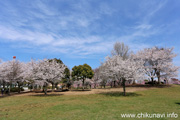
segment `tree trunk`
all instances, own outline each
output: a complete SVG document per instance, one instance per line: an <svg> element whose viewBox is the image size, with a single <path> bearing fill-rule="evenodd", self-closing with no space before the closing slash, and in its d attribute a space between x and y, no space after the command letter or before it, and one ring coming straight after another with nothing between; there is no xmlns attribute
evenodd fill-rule
<svg viewBox="0 0 180 120"><path fill-rule="evenodd" d="M21 90L20 87L20 83L18 81L18 92L19 94Z"/></svg>
<svg viewBox="0 0 180 120"><path fill-rule="evenodd" d="M8 95L10 95L10 86L8 89Z"/></svg>
<svg viewBox="0 0 180 120"><path fill-rule="evenodd" d="M21 90L20 87L19 82L18 84L18 92L19 94Z"/></svg>
<svg viewBox="0 0 180 120"><path fill-rule="evenodd" d="M32 84L32 88L34 91L34 84Z"/></svg>
<svg viewBox="0 0 180 120"><path fill-rule="evenodd" d="M46 96L47 94L47 85L45 85L45 87L44 92Z"/></svg>
<svg viewBox="0 0 180 120"><path fill-rule="evenodd" d="M5 90L5 82L3 82L3 87Z"/></svg>
<svg viewBox="0 0 180 120"><path fill-rule="evenodd" d="M158 84L161 84L160 75L158 75Z"/></svg>
<svg viewBox="0 0 180 120"><path fill-rule="evenodd" d="M67 85L68 91L70 89L71 85L69 82Z"/></svg>
<svg viewBox="0 0 180 120"><path fill-rule="evenodd" d="M45 92L45 87L43 85L43 89L42 92Z"/></svg>
<svg viewBox="0 0 180 120"><path fill-rule="evenodd" d="M152 86L154 86L154 79L155 78L151 77Z"/></svg>
<svg viewBox="0 0 180 120"><path fill-rule="evenodd" d="M7 86L8 91L8 95L10 95L11 84L9 84L8 88Z"/></svg>
<svg viewBox="0 0 180 120"><path fill-rule="evenodd" d="M115 86L116 82L115 80L114 83L114 87L116 87L116 84Z"/></svg>
<svg viewBox="0 0 180 120"><path fill-rule="evenodd" d="M125 85L125 79L123 79L123 95L126 96L126 92Z"/></svg>
<svg viewBox="0 0 180 120"><path fill-rule="evenodd" d="M158 72L160 71L156 72L158 79L158 84L161 84L160 76L160 72Z"/></svg>
<svg viewBox="0 0 180 120"><path fill-rule="evenodd" d="M84 78L83 80L83 83L82 86L84 92Z"/></svg>
<svg viewBox="0 0 180 120"><path fill-rule="evenodd" d="M107 85L104 85L104 89L105 87Z"/></svg>

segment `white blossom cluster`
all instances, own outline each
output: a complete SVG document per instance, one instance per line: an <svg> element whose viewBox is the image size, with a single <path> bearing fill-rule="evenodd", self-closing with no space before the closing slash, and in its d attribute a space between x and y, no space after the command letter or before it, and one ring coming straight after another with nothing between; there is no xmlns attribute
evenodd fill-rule
<svg viewBox="0 0 180 120"><path fill-rule="evenodd" d="M111 82L115 80L116 81L120 81L121 83L123 79L126 81L142 81L146 79L153 80L158 79L159 83L162 80L169 80L173 77L177 77L179 67L175 66L173 63L173 58L177 56L173 52L173 48L161 48L154 47L150 48L147 48L140 51L135 54L130 54L125 60L121 54L119 55L117 54L110 57L106 57L106 61L102 63L100 67L95 71L94 80L94 82L106 84Z"/></svg>
<svg viewBox="0 0 180 120"><path fill-rule="evenodd" d="M51 61L46 59L41 60L37 61L31 60L30 62L26 63L21 62L17 60L13 59L12 61L2 62L0 65L0 82L5 84L8 85L14 84L26 81L28 82L30 81L34 83L35 84L42 86L48 83L54 84L61 81L64 76L64 71L66 67L63 63L58 63L56 60L52 59Z"/></svg>
<svg viewBox="0 0 180 120"><path fill-rule="evenodd" d="M145 49L137 53L136 57L145 61L144 68L146 72L146 76L147 75L152 79L158 78L159 83L161 79L171 80L169 79L172 77L177 77L178 75L178 71L179 67L175 66L173 63L173 58L177 56L177 55L173 53L173 48L162 48L152 47L154 48Z"/></svg>

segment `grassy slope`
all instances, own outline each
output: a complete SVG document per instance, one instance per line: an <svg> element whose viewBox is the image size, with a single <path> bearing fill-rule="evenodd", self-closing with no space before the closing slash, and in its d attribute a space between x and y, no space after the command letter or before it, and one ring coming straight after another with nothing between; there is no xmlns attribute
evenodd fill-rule
<svg viewBox="0 0 180 120"><path fill-rule="evenodd" d="M121 96L119 93L90 95L58 96L15 96L3 98L0 99L0 119L9 120L7 119L30 120L30 119L35 120L51 119L53 120L62 119L66 120L71 119L75 120L78 119L92 119L103 120L121 119L121 113L139 113L143 112L152 113L165 113L169 112L170 113L174 112L179 114L179 120L180 118L180 86L175 86L168 88L158 88L144 91L140 91L132 94L126 97ZM167 119L171 120L173 118L163 118L163 120ZM133 118L128 118L131 120ZM162 119L157 119L160 120Z"/></svg>

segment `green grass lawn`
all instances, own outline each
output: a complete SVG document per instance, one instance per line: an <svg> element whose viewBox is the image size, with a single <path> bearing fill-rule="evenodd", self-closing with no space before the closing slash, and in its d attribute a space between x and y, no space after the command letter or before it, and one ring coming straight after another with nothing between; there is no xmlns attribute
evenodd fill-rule
<svg viewBox="0 0 180 120"><path fill-rule="evenodd" d="M139 91L134 93L130 93L125 97L121 94L116 92L104 94L79 95L75 95L69 96L71 95L47 96L15 96L0 98L0 119L3 120L46 120L44 119L53 120L61 120L59 119L68 120L85 120L87 119L92 120L97 119L95 120L100 120L127 119L131 120L136 119L141 119L139 118L122 118L121 115L123 113L132 113L130 114L147 113L151 114L156 113L164 114L169 113L175 112L173 113L179 114L178 120L180 120L180 90L180 86L176 85L172 87L150 89L143 91ZM161 120L171 120L176 118L170 118L164 117L166 118L155 118ZM149 118L141 118L143 120L145 120Z"/></svg>

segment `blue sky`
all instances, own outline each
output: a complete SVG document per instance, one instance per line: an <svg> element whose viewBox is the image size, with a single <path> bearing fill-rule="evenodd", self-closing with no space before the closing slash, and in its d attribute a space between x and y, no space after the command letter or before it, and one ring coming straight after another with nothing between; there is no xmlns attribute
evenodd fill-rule
<svg viewBox="0 0 180 120"><path fill-rule="evenodd" d="M179 55L173 60L176 65L180 66L180 55L179 57L180 49L180 1L176 0L102 0L29 0L0 0L0 58L4 60L4 61L11 60L13 55L17 56L17 60L28 62L31 58L35 59L52 58L59 58L63 60L63 62L71 68L75 65L83 64L86 63L90 65L94 68L98 67L105 56L109 55L113 47L113 44L117 41L123 42L129 46L135 52L144 48L153 46L166 47L175 47L174 52Z"/></svg>

